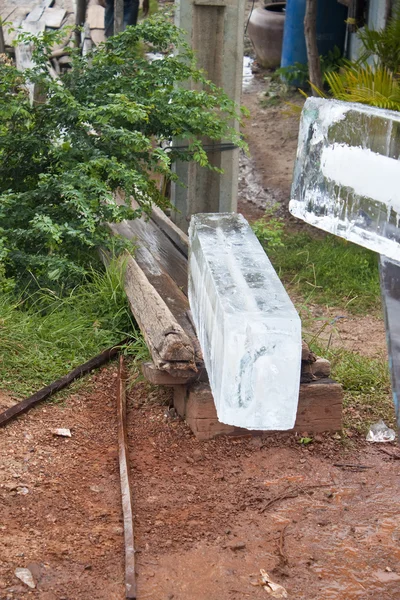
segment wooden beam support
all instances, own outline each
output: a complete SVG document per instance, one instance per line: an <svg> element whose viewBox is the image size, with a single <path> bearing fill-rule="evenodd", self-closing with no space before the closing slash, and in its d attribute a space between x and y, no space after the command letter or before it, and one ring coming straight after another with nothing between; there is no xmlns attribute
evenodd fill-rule
<svg viewBox="0 0 400 600"><path fill-rule="evenodd" d="M155 365L160 370L178 369L196 371L194 348L189 338L172 314L159 294L149 282L142 270L131 256L127 254L127 261L125 277L125 289L132 311L145 339Z"/></svg>
<svg viewBox="0 0 400 600"><path fill-rule="evenodd" d="M313 434L328 431L336 431L341 429L342 423L342 407L343 393L341 385L327 378L324 378L314 382L300 385L299 401L295 426L292 432ZM237 436L238 437L259 435L266 436L273 432L263 431L254 431L219 423L212 394L209 385L202 383L195 383L187 387L180 386L174 387L174 406L178 414L185 420L198 440L208 440L221 435Z"/></svg>

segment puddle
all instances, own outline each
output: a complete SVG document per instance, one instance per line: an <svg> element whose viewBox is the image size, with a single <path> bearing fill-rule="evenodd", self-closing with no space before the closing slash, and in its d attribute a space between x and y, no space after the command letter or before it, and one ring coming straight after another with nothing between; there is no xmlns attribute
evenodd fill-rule
<svg viewBox="0 0 400 600"><path fill-rule="evenodd" d="M251 69L254 59L244 55L243 60L243 71L242 88L244 92L248 92L252 86L255 80L254 76Z"/></svg>
<svg viewBox="0 0 400 600"><path fill-rule="evenodd" d="M248 202L261 209L264 210L268 207L273 207L279 202L272 191L264 188L262 184L262 180L251 158L242 153L241 152L239 160L239 200L243 202Z"/></svg>

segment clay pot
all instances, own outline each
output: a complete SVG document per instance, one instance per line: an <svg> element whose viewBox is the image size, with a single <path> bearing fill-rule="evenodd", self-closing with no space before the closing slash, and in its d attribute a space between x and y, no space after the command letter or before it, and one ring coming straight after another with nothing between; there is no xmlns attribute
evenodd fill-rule
<svg viewBox="0 0 400 600"><path fill-rule="evenodd" d="M248 34L255 50L257 62L264 67L269 68L275 68L280 66L282 49L286 2L277 2L260 7L253 10L248 26Z"/></svg>

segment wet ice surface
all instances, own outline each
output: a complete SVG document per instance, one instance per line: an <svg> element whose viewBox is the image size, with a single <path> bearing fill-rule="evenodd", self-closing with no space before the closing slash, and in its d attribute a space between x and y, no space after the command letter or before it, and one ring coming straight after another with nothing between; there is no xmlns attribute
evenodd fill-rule
<svg viewBox="0 0 400 600"><path fill-rule="evenodd" d="M189 261L189 300L199 340L201 345L219 420L224 423L249 429L272 430L287 430L294 426L297 411L301 358L301 324L297 313L269 260L243 215L230 214L199 214L192 217L189 233L190 244Z"/></svg>
<svg viewBox="0 0 400 600"><path fill-rule="evenodd" d="M299 140L291 197L289 208L292 214L319 228L359 244L396 260L400 260L400 232L399 228L400 208L400 113L374 108L367 106L309 97L305 104L300 125Z"/></svg>
<svg viewBox="0 0 400 600"><path fill-rule="evenodd" d="M400 423L399 395L400 391L400 177L400 113L362 105L310 97L304 105L300 126L298 147L289 209L294 215L319 228L380 253L381 290L384 309L394 403L399 427Z"/></svg>

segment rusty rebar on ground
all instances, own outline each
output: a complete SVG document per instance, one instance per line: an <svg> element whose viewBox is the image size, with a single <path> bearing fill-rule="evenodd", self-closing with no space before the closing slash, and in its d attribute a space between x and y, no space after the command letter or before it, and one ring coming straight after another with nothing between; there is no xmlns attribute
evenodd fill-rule
<svg viewBox="0 0 400 600"><path fill-rule="evenodd" d="M27 411L38 403L49 398L57 392L63 389L69 385L75 380L108 362L116 355L120 352L121 348L128 342L128 338L108 349L81 365L77 367L64 376L57 380L25 399L4 411L0 415L0 426L5 424L15 417Z"/></svg>
<svg viewBox="0 0 400 600"><path fill-rule="evenodd" d="M119 457L120 479L124 529L125 553L125 593L127 599L136 599L136 584L135 561L132 500L129 471L127 434L126 423L126 382L127 378L123 356L120 356L117 383L117 415L118 435Z"/></svg>

